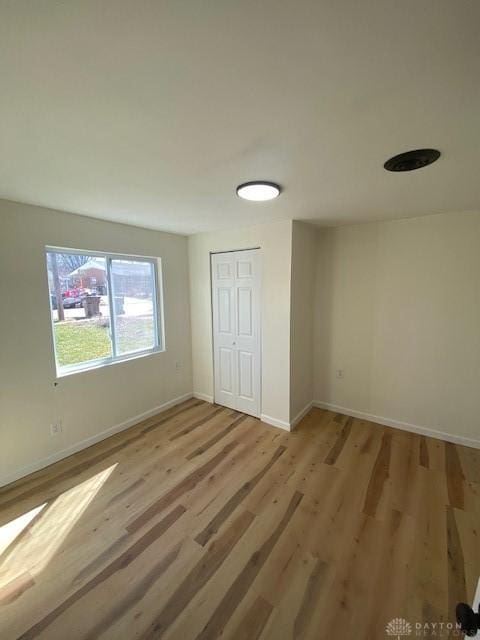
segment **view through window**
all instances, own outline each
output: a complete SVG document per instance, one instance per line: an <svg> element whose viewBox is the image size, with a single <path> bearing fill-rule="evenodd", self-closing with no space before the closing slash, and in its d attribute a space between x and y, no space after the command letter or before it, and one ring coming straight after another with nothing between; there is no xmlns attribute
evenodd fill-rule
<svg viewBox="0 0 480 640"><path fill-rule="evenodd" d="M120 256L77 252L47 248L47 265L50 301L57 370L61 374L123 359L130 355L146 353L161 349L159 322L157 260L133 256Z"/></svg>

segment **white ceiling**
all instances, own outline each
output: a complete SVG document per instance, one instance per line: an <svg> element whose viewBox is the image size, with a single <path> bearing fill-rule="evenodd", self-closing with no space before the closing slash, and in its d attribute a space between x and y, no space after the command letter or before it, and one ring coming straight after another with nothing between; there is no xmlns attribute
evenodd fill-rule
<svg viewBox="0 0 480 640"><path fill-rule="evenodd" d="M184 233L290 218L335 224L480 209L480 3L476 0L41 0L0 0L0 197L148 227ZM443 151L438 163L412 173L395 174L384 171L383 162L390 156L409 149L429 146ZM285 189L280 199L267 203L252 203L239 200L234 193L237 183L254 179L277 180Z"/></svg>

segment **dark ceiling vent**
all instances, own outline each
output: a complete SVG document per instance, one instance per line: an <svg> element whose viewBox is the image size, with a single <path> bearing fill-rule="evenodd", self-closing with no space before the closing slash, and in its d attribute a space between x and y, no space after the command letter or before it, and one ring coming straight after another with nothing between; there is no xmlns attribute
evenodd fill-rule
<svg viewBox="0 0 480 640"><path fill-rule="evenodd" d="M436 161L441 155L439 151L435 149L418 149L402 153L391 158L384 164L384 168L389 171L399 172L415 170L426 166Z"/></svg>

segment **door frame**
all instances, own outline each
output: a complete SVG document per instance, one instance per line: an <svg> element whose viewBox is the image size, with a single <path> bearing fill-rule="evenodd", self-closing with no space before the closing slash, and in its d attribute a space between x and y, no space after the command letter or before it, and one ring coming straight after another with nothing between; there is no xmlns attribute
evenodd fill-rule
<svg viewBox="0 0 480 640"><path fill-rule="evenodd" d="M213 304L213 281L212 258L213 255L228 253L236 253L246 251L258 251L260 264L260 301L259 308L260 330L260 362L259 369L260 381L259 404L259 414L258 419L261 419L262 411L263 383L263 318L262 310L263 288L263 256L261 246L255 246L236 249L217 250L209 252L210 293L210 307L211 335L212 347L211 352L213 377L212 375L213 389L213 404L216 404L215 392L216 386L215 355L214 351L215 347Z"/></svg>

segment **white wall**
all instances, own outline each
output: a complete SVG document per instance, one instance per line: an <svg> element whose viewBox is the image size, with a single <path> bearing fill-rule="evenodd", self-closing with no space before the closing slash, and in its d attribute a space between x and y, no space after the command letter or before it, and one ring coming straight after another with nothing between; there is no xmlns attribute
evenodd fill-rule
<svg viewBox="0 0 480 640"><path fill-rule="evenodd" d="M310 407L313 397L313 376L314 360L313 356L314 340L313 327L316 259L318 236L319 230L315 227L294 220L292 228L292 262L291 285L291 347L290 376L290 421L295 423L305 410Z"/></svg>
<svg viewBox="0 0 480 640"><path fill-rule="evenodd" d="M315 316L315 400L390 420L435 430L480 444L480 213L466 213L431 216L407 220L364 224L321 231L318 244ZM336 379L337 369L344 369L344 379Z"/></svg>
<svg viewBox="0 0 480 640"><path fill-rule="evenodd" d="M30 206L0 201L0 358L0 484L53 459L68 450L112 427L179 397L191 393L192 387L187 241L185 237L122 225ZM163 271L166 347L165 352L61 378L55 388L55 366L52 343L45 255L45 245L162 257ZM60 419L63 423L63 434L50 437L50 423ZM181 361L181 372L175 372L175 360Z"/></svg>
<svg viewBox="0 0 480 640"><path fill-rule="evenodd" d="M0 200L0 484L21 475L101 436L104 431L193 391L210 400L213 396L210 252L261 247L263 265L262 312L262 415L286 427L311 400L389 422L430 429L470 443L480 443L480 214L453 214L320 230L292 221L190 236L187 257L187 238ZM47 245L162 257L165 300L166 352L62 378L56 388L44 250ZM63 421L63 433L50 437L50 423ZM337 369L344 370L344 379L335 378ZM177 359L183 364L179 373L174 372Z"/></svg>
<svg viewBox="0 0 480 640"><path fill-rule="evenodd" d="M213 374L210 263L210 252L224 251L260 247L262 255L262 414L288 426L290 418L290 294L292 221L274 223L232 230L198 234L189 237L190 292L192 337L193 377L194 392L204 397L213 398L214 391Z"/></svg>

